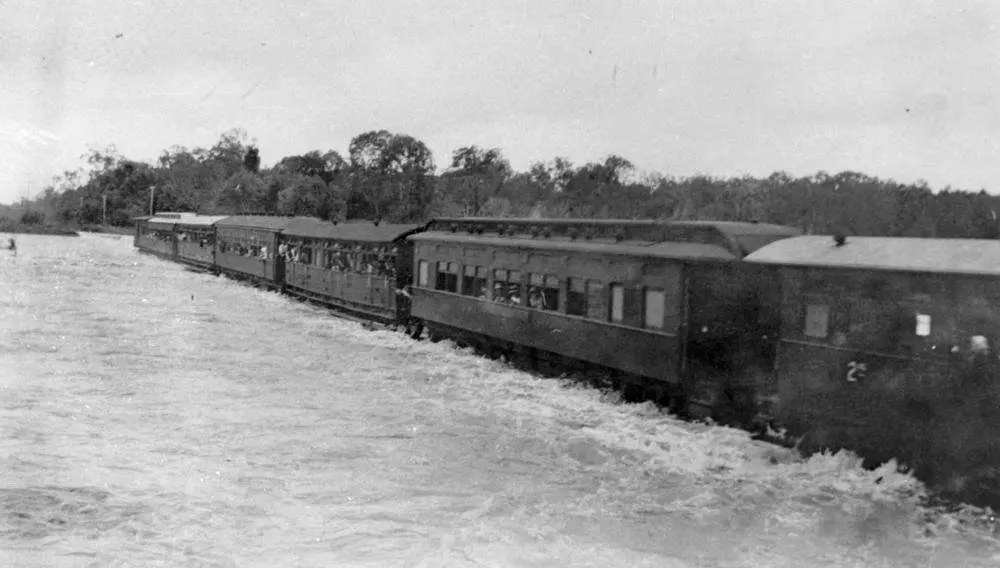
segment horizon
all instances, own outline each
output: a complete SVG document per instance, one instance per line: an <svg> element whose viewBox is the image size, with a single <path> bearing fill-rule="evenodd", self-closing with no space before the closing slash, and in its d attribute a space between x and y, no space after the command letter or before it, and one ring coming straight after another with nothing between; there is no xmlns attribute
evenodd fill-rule
<svg viewBox="0 0 1000 568"><path fill-rule="evenodd" d="M84 165L81 154L113 145L124 158L150 163L171 146L211 148L223 133L241 127L258 142L263 166L314 150L346 153L351 137L380 128L413 136L429 146L440 172L460 146L498 147L518 172L561 155L577 166L615 154L630 160L639 171L674 177L765 177L780 170L796 177L851 171L904 184L926 181L933 190L1000 191L996 136L1000 123L1000 72L990 59L1000 44L993 21L1000 21L1000 4L972 0L950 3L890 0L829 6L790 6L777 2L679 2L632 5L587 1L538 4L523 1L471 6L450 0L426 3L305 3L296 11L281 11L224 0L207 5L184 2L162 5L86 1L67 6L50 0L15 9L0 7L0 60L11 78L0 96L5 117L0 132L0 203L16 204L29 190L34 197L58 175Z"/></svg>

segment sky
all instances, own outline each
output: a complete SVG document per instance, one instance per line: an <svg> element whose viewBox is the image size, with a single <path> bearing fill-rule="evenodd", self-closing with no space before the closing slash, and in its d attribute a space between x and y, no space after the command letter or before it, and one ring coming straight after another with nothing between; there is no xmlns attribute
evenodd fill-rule
<svg viewBox="0 0 1000 568"><path fill-rule="evenodd" d="M439 169L449 166L451 151L467 145L501 148L516 170L560 155L579 165L617 153L642 171L674 176L766 176L778 170L800 175L849 170L908 183L925 179L932 187L1000 191L1000 3L992 0L849 0L834 2L781 0L546 0L248 1L0 0L0 203L10 203L51 183L53 176L85 165L82 154L112 145L127 158L151 162L170 146L211 147L223 132L242 127L259 144L263 165L313 150L346 152L352 137L375 128L413 136L429 145Z"/></svg>

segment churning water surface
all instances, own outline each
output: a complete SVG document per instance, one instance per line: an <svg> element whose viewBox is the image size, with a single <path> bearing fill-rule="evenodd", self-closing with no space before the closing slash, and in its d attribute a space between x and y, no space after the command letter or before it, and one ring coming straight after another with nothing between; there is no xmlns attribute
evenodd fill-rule
<svg viewBox="0 0 1000 568"><path fill-rule="evenodd" d="M751 441L737 430L678 422L647 405L623 405L610 395L528 375L445 344L418 343L388 331L372 331L288 299L137 253L128 238L88 235L77 238L19 236L19 255L0 252L0 566L479 566L598 567L683 566L996 566L1000 559L1000 538L975 509L939 514L916 505L921 485L890 467L865 472L849 454L798 459L794 452Z"/></svg>

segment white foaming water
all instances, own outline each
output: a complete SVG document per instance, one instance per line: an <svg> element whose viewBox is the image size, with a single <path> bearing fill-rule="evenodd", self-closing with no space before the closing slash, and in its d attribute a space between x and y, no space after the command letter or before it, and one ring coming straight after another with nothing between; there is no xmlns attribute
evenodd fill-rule
<svg viewBox="0 0 1000 568"><path fill-rule="evenodd" d="M136 253L127 238L87 235L77 239L20 236L19 256L0 255L0 508L0 566L628 566L997 566L1000 547L992 526L975 521L975 511L940 515L916 505L922 485L891 467L866 472L849 453L799 460L794 452L749 440L743 431L680 422L646 405L619 405L614 396L522 373L443 344L418 343L387 331L370 331L294 301Z"/></svg>

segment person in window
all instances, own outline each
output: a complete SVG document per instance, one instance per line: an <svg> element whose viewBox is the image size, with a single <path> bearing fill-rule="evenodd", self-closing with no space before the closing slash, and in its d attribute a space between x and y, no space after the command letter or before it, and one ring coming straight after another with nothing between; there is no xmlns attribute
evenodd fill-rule
<svg viewBox="0 0 1000 568"><path fill-rule="evenodd" d="M521 305L521 300L519 286L515 283L511 283L508 287L509 300L511 304L516 305Z"/></svg>
<svg viewBox="0 0 1000 568"><path fill-rule="evenodd" d="M504 284L501 282L495 282L493 288L493 301L500 303L506 303L507 298L504 293Z"/></svg>
<svg viewBox="0 0 1000 568"><path fill-rule="evenodd" d="M544 297L542 295L541 291L536 287L532 287L529 292L529 307L536 309L544 309L545 307Z"/></svg>

